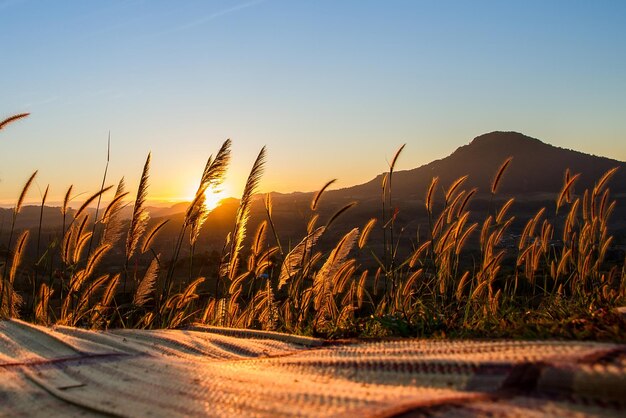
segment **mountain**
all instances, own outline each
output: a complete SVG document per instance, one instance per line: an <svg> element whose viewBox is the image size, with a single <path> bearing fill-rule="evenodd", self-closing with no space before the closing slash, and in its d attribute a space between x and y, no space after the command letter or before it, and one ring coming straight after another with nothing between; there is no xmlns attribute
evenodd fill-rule
<svg viewBox="0 0 626 418"><path fill-rule="evenodd" d="M564 172L569 168L572 173L582 173L576 185L576 191L591 187L608 170L614 167L621 167L610 182L613 193L626 193L626 163L608 158L595 156L572 150L556 147L517 132L492 132L474 138L470 144L460 147L449 156L414 169L394 172L393 179L393 194L403 198L423 198L433 177L439 177L439 185L446 187L459 177L469 175L466 186L477 187L480 193L489 193L493 178L499 167L508 157L513 158L498 188L498 195L515 195L521 198L544 193L557 194L563 186ZM367 183L332 192L338 196L349 196L354 199L366 198L380 195L382 174Z"/></svg>
<svg viewBox="0 0 626 418"><path fill-rule="evenodd" d="M520 223L524 222L544 205L549 212L554 212L555 200L562 187L565 170L569 168L573 174L582 173L574 188L574 193L580 193L586 188L590 188L609 168L620 167L609 183L613 198L617 200L617 206L612 218L612 225L620 236L626 237L626 163L553 146L516 132L492 132L474 138L469 144L459 147L451 155L414 169L394 172L393 179L393 208L398 210L395 224L405 229L403 236L413 240L418 230L426 226L424 198L433 177L440 177L435 201L441 204L443 191L457 178L468 174L464 189L475 187L479 190L470 205L473 219L478 222L491 207L490 187L495 174L503 161L512 156L511 162L501 181L496 199L505 199L512 194L517 199L512 209ZM329 243L336 243L336 238L356 226L360 227L373 217L379 217L381 212L381 185L383 173L363 184L326 192L320 200L318 225L322 225L344 206L354 201L358 203L336 221L327 235ZM284 246L294 245L302 239L311 216L310 203L315 193L294 192L286 194L272 193L274 224ZM221 249L226 235L232 231L238 203L237 199L226 199L209 214L198 242L198 248ZM149 208L151 215L150 227L164 219L171 220L159 234L163 247L157 251L169 252L180 229L187 203L181 203L168 208ZM267 218L263 196L258 195L253 198L247 236L252 236L258 224ZM18 219L17 228L37 228L41 208L33 206L23 208ZM59 208L47 208L44 212L44 229L59 229L63 219ZM0 209L0 238L5 239L10 225L12 213L10 209ZM123 217L129 217L132 210L132 202L123 212Z"/></svg>
<svg viewBox="0 0 626 418"><path fill-rule="evenodd" d="M443 192L458 178L468 175L463 189L478 188L470 208L478 220L490 206L490 191L494 176L503 162L513 157L499 184L496 199L506 199L514 195L516 201L513 209L520 219L526 219L543 206L554 211L555 201L563 186L565 171L569 168L572 174L581 173L580 177L572 189L575 195L590 187L609 169L620 167L609 183L612 197L617 200L617 206L612 218L617 229L626 229L626 163L608 158L595 156L550 145L539 140L516 132L492 132L474 138L468 145L461 146L448 156L414 169L393 172L393 206L399 210L397 225L414 225L406 230L410 232L425 219L424 199L434 176L439 178L435 199L436 204L443 201ZM381 186L384 172L368 182L346 188L328 191L323 195L320 207L322 219L353 200L359 204L350 210L345 222L355 226L381 214ZM272 193L278 225L282 221L293 226L298 218L301 222L309 218L308 205L315 193L299 193L286 194ZM251 214L261 216L263 212L259 204ZM301 233L301 228L290 228Z"/></svg>
<svg viewBox="0 0 626 418"><path fill-rule="evenodd" d="M572 174L581 173L572 190L576 195L591 187L606 171L615 167L619 168L609 183L612 198L617 201L611 224L612 230L616 235L616 242L626 242L626 163L608 158L595 156L572 150L556 147L517 132L492 132L474 138L468 145L461 146L448 156L414 169L394 172L392 185L393 197L392 203L396 216L396 225L402 228L405 240L414 240L417 234L428 229L424 200L433 177L439 178L435 199L436 205L443 203L443 192L457 179L468 174L468 178L462 187L467 190L476 187L478 191L469 206L472 220L478 222L484 219L487 212L493 208L490 192L493 179L503 162L513 157L499 184L496 199L501 201L512 196L516 199L511 211L517 216L511 231L516 231L543 206L547 209L546 216L554 216L555 202L563 186L565 171L569 168ZM337 221L333 227L335 238L355 226L362 226L372 217L379 218L381 213L381 185L384 174L380 174L370 181L363 184L327 192L323 195L319 210L320 222L324 222L336 211L353 200L359 203ZM305 233L303 226L310 217L308 205L315 193L294 193L290 194L273 194L275 223L283 236L300 237ZM252 224L265 216L258 204L252 211ZM376 245L370 237L370 245Z"/></svg>
<svg viewBox="0 0 626 418"><path fill-rule="evenodd" d="M31 228L39 223L40 215L43 219L42 227L45 229L51 229L60 228L63 222L61 207L49 206L44 207L43 215L41 215L41 207L34 205L25 205L21 209L15 225L17 229L26 228ZM149 206L145 208L150 214L151 218L160 218L171 217L186 211L188 203L182 202L173 205L169 207L157 207ZM9 228L12 220L13 212L13 208L0 208L0 234ZM121 209L119 214L121 219L128 220L132 217L133 207L132 201ZM66 221L70 222L76 209L69 208L66 217ZM86 210L92 219L95 215L95 208L91 207ZM102 204L99 210L99 218L103 213L106 205Z"/></svg>

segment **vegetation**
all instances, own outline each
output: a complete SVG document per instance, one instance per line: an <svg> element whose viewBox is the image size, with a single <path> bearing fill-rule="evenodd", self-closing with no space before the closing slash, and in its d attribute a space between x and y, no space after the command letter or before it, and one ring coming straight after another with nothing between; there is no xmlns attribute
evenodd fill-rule
<svg viewBox="0 0 626 418"><path fill-rule="evenodd" d="M216 154L207 161L194 200L189 204L171 258L165 260L151 245L167 220L147 230L148 214L145 209L151 156L146 161L128 226L119 217L127 194L123 178L119 181L112 198L99 217L101 197L114 187L106 185L106 169L100 190L87 198L75 213L68 210L72 186L67 191L62 209L63 224L58 237L40 252L42 215L39 222L36 260L30 266L22 261L29 230L17 231L14 224L37 171L26 182L14 208L6 256L0 262L0 318L20 317L41 324L57 324L100 329L114 327L143 328L174 328L193 323L272 330L331 337L358 336L560 337L624 340L624 320L611 309L625 301L626 277L624 260L607 259L614 238L609 234L609 220L615 206L607 186L616 169L606 172L591 189L574 196L573 187L579 176L566 173L563 187L556 200L556 216L547 220L545 207L529 219L514 245L502 245L515 218L509 213L514 199L496 204L497 188L511 160L505 161L495 175L491 189L492 209L482 222L471 222L469 207L477 191L464 188L467 175L442 188L434 177L424 200L429 222L426 236L418 240L409 258L398 257L400 242L395 212L391 203L394 166L404 146L398 150L381 185L381 216L347 232L330 251L321 251L317 244L337 219L355 204L347 204L323 223L318 212L321 197L332 181L327 183L312 199L306 236L290 248L282 244L272 214L272 201L269 195L265 199L266 218L246 240L250 205L262 174L266 149L260 151L246 184L232 231L226 239L211 290L202 285L209 278L192 276L195 245L206 217L205 193L221 184L229 164L231 143L228 139ZM98 267L123 240L124 265L117 273L103 273ZM190 245L189 277L175 275L182 245ZM382 234L384 244L381 254L367 247L370 234ZM33 284L30 298L14 289L17 279ZM137 258L149 259L149 266L144 272L135 267ZM366 270L360 260L370 256L378 267ZM17 115L0 122L0 129L27 115ZM93 220L86 209L96 201L98 206ZM477 251L467 249L473 239ZM42 214L47 192L40 203Z"/></svg>

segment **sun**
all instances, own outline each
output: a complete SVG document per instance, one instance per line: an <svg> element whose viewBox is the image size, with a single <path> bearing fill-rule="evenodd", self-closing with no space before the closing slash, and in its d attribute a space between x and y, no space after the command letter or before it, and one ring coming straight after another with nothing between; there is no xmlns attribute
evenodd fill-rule
<svg viewBox="0 0 626 418"><path fill-rule="evenodd" d="M218 189L210 188L205 191L205 206L209 212L216 208L219 205L220 201L227 197L227 192L223 187Z"/></svg>
<svg viewBox="0 0 626 418"><path fill-rule="evenodd" d="M205 192L205 204L207 211L211 211L217 207L222 200L232 195L229 185L225 184L222 184L217 187L209 187ZM194 200L198 188L198 184L190 184L188 188L188 192L186 194L187 197L181 199L187 202L190 202Z"/></svg>

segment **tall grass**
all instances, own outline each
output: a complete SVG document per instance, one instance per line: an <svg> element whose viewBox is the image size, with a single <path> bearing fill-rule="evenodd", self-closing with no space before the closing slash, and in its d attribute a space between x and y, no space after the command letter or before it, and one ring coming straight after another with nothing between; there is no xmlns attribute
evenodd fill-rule
<svg viewBox="0 0 626 418"><path fill-rule="evenodd" d="M523 222L522 234L513 235L515 199L498 199L497 191L513 160L507 158L496 172L488 192L490 207L483 220L469 212L479 190L465 187L469 176L461 177L446 185L434 177L424 196L425 228L414 242L411 253L400 258L401 238L397 231L398 214L392 194L393 172L404 145L396 153L383 180L380 217L350 228L331 246L328 242L337 219L349 211L355 203L346 204L324 220L320 211L324 194L335 180L328 181L312 198L304 235L289 247L281 244L270 194L265 198L266 219L259 223L254 234L248 234L250 209L266 161L263 147L254 163L214 278L194 275L193 262L195 247L208 214L204 193L221 185L230 159L231 141L226 140L214 158L209 157L201 176L197 193L186 212L168 261L153 247L167 220L147 229L148 216L145 206L148 189L150 155L144 165L130 222L122 222L119 215L128 194L121 179L101 218L90 219L87 208L113 189L103 181L99 191L88 197L75 212L69 209L72 187L68 188L62 209L63 221L58 235L41 254L40 240L45 194L42 200L36 259L32 269L23 259L29 231L16 231L16 220L36 172L27 181L14 209L0 287L0 316L21 317L43 324L54 323L95 328L120 327L158 328L177 327L196 322L224 326L245 327L330 336L355 335L497 335L518 332L524 335L607 336L618 339L620 323L609 309L624 302L626 294L625 263L606 259L614 244L608 225L616 204L607 187L616 170L606 172L592 188L575 195L574 187L581 174L565 172L562 190L555 194L555 208L542 208ZM100 265L121 240L125 228L124 265L120 271L108 271ZM189 241L189 274L177 275L177 265L186 236ZM23 303L14 283L34 274L28 304ZM382 236L383 247L368 245L371 236ZM141 271L129 261L141 258L148 267ZM590 331L580 323L597 325L601 331ZM216 284L212 289L205 283L212 281ZM597 318L608 324L603 329Z"/></svg>

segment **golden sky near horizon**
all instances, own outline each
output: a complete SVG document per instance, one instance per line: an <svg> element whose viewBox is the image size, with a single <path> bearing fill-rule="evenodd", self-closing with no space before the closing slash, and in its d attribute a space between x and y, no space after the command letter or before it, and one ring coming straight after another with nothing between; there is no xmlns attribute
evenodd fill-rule
<svg viewBox="0 0 626 418"><path fill-rule="evenodd" d="M200 2L47 2L0 0L0 37L11 40L3 52L2 103L0 119L24 111L32 115L0 132L0 205L12 206L30 173L40 170L26 202L36 203L50 184L49 202L60 202L69 185L73 183L77 201L99 189L106 161L108 137L111 133L111 156L106 184L115 184L124 176L129 194L134 195L147 153L153 152L148 200L162 205L191 198L205 163L227 137L233 140L232 160L221 196L239 196L258 151L266 144L268 156L260 192L315 191L333 177L338 179L333 188L365 183L387 169L389 160L401 144L408 143L398 163L398 169L410 169L448 155L480 134L497 130L517 131L554 145L626 161L626 6L625 2L447 2L403 1L395 2L323 1L302 3L279 0Z"/></svg>

